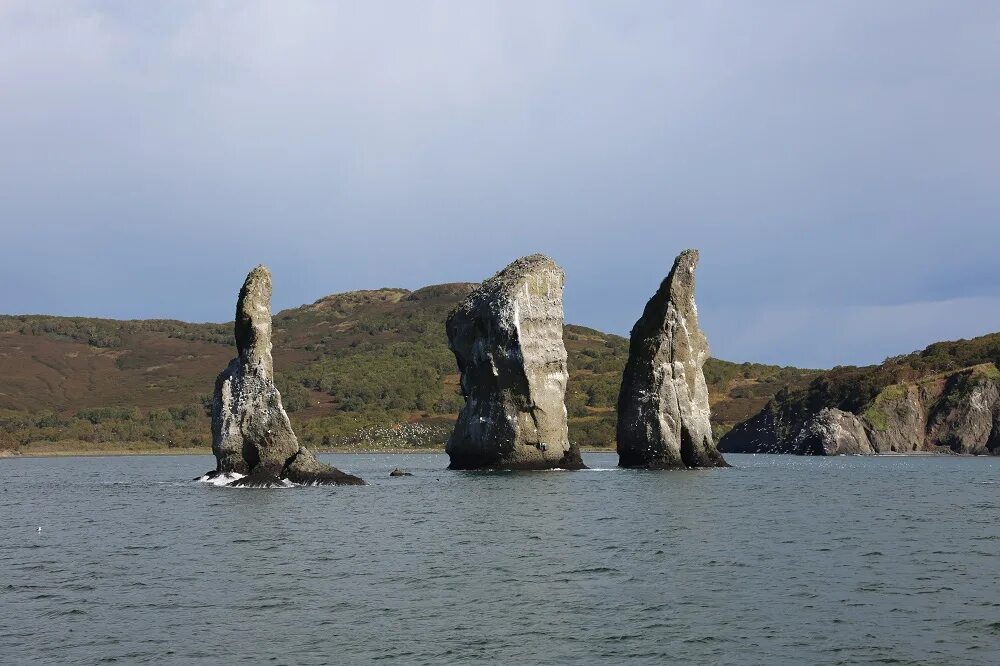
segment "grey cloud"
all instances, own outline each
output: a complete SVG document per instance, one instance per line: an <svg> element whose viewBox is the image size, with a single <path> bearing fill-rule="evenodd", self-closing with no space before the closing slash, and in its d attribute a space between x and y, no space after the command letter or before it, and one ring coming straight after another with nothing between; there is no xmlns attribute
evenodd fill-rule
<svg viewBox="0 0 1000 666"><path fill-rule="evenodd" d="M481 279L521 253L548 251L568 269L568 319L624 334L681 248L702 248L698 301L716 354L720 357L812 365L877 361L943 337L970 336L998 329L991 305L1000 293L997 174L1000 170L1000 8L991 2L691 3L163 3L26 1L0 6L0 216L6 231L0 254L0 311L221 320L230 316L232 287L252 264L267 262L275 272L275 306L288 307L338 290Z"/></svg>

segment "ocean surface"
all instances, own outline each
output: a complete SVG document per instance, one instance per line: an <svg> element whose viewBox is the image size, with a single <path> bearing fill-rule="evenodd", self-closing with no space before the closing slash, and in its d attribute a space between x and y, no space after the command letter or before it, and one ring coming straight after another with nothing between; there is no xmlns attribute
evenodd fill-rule
<svg viewBox="0 0 1000 666"><path fill-rule="evenodd" d="M215 465L213 458L200 456L0 459L0 663L343 663L436 664L481 662L567 664L611 663L631 658L640 663L746 664L999 664L1000 653L1000 459L954 457L828 458L729 455L733 469L657 473L617 470L615 455L587 454L592 471L483 474L447 471L444 455L334 455L321 457L368 480L370 486L263 490L222 488L190 481ZM388 478L396 465L413 472L411 477Z"/></svg>

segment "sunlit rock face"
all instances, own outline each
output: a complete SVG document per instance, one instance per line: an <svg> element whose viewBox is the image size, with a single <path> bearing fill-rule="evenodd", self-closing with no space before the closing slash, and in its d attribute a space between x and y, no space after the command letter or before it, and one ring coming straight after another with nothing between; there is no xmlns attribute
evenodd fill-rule
<svg viewBox="0 0 1000 666"><path fill-rule="evenodd" d="M714 445L710 421L709 397L703 367L709 355L707 339L699 327L695 299L695 270L699 256L697 250L686 250L678 256L669 274L653 297L649 300L641 317L632 329L629 354L618 399L617 445L621 466L658 469L728 466Z"/></svg>
<svg viewBox="0 0 1000 666"><path fill-rule="evenodd" d="M568 375L566 350L563 341L563 293L565 277L561 268L548 257L536 254L516 260L469 295L449 316L446 325L450 348L455 354L461 376L461 388L466 401L447 445L451 469L579 469L584 467L578 448L569 443L564 399Z"/></svg>
<svg viewBox="0 0 1000 666"><path fill-rule="evenodd" d="M733 428L720 442L720 448L732 453L775 453L805 455L828 455L918 453L951 453L975 455L1000 455L1000 370L991 362L947 372L938 372L910 381L885 385L872 399L855 409L861 413L856 414L832 407L812 405L804 408L798 395L781 393L769 402L761 412Z"/></svg>
<svg viewBox="0 0 1000 666"><path fill-rule="evenodd" d="M272 290L270 273L266 267L258 266L249 273L239 295L235 323L235 337L238 355L216 379L212 415L213 452L217 459L217 469L207 476L244 475L228 485L243 486L283 486L290 482L304 484L364 484L362 480L316 460L312 454L298 443L273 380L270 301Z"/></svg>
<svg viewBox="0 0 1000 666"><path fill-rule="evenodd" d="M796 450L806 455L867 455L876 453L861 419L851 413L832 408L824 408L809 420L796 438Z"/></svg>

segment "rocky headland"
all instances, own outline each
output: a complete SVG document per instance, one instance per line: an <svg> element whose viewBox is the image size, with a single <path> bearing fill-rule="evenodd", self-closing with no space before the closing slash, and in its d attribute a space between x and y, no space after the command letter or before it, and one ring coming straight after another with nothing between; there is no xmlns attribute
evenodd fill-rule
<svg viewBox="0 0 1000 666"><path fill-rule="evenodd" d="M727 466L714 444L710 416L709 395L703 367L710 354L707 339L699 326L695 298L695 270L699 257L697 250L686 250L677 257L669 274L646 305L643 313L631 331L629 351L618 399L617 446L620 466L653 469L691 468Z"/></svg>
<svg viewBox="0 0 1000 666"><path fill-rule="evenodd" d="M275 487L296 484L327 485L340 484L359 485L365 483L361 479L318 461L308 449L299 445L274 383L272 354L271 275L266 267L258 266L249 273L239 295L234 328L238 355L216 379L212 407L212 449L217 461L217 468L205 476L204 480L231 479L230 486Z"/></svg>
<svg viewBox="0 0 1000 666"><path fill-rule="evenodd" d="M1000 339L997 334L970 341L938 343L921 352L888 360L883 365L866 368L837 368L815 379L807 389L780 392L756 415L736 426L720 440L720 450L736 453L780 453L808 455L919 453L1000 455L1000 372L995 362L978 362L996 357ZM976 364L947 370L947 365L963 365L971 361Z"/></svg>
<svg viewBox="0 0 1000 666"><path fill-rule="evenodd" d="M464 403L447 444L451 469L503 469L530 470L555 468L576 469L584 468L579 449L569 443L565 397L568 374L566 349L563 340L563 293L565 277L561 268L548 257L537 254L516 260L467 296L447 318L446 327L449 345L457 360Z"/></svg>

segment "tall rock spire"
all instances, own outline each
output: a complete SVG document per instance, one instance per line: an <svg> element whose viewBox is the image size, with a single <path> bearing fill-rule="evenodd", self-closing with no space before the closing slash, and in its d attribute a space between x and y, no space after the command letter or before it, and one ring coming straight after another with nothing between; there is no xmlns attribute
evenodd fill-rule
<svg viewBox="0 0 1000 666"><path fill-rule="evenodd" d="M695 299L695 270L699 257L698 250L685 250L676 259L672 269L654 296L649 300L641 317L632 329L629 354L618 399L617 445L621 466L657 469L726 466L713 441L710 419L709 395L702 368L709 355L707 339L699 327Z"/></svg>
<svg viewBox="0 0 1000 666"><path fill-rule="evenodd" d="M272 293L271 274L265 266L259 265L249 273L239 294L235 316L234 333L239 356L244 366L256 368L261 376L273 377L272 345L271 339L272 319L270 301Z"/></svg>
<svg viewBox="0 0 1000 666"><path fill-rule="evenodd" d="M286 481L307 484L364 484L362 480L316 460L312 453L299 445L273 380L270 301L272 290L270 272L265 266L258 266L249 273L238 297L234 330L238 355L216 379L212 415L213 452L217 459L217 469L206 476L231 475L244 475L230 484L245 486L284 486Z"/></svg>

